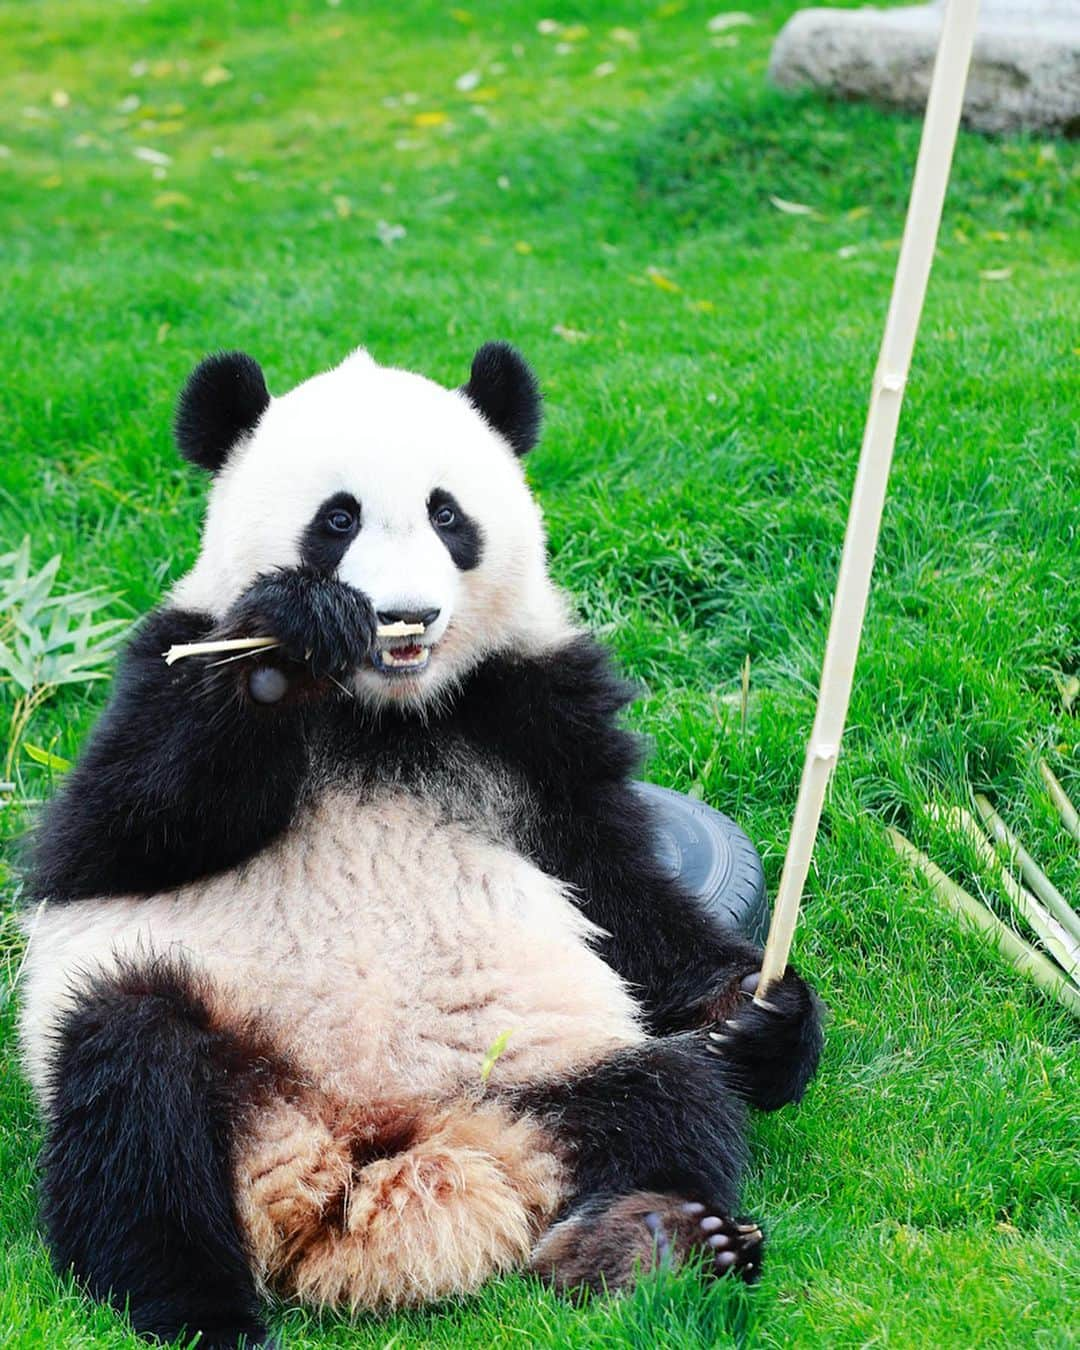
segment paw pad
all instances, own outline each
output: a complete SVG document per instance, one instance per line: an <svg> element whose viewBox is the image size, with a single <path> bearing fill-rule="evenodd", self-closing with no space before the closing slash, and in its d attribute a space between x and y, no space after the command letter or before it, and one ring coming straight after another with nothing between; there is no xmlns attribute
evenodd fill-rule
<svg viewBox="0 0 1080 1350"><path fill-rule="evenodd" d="M723 1215L708 1212L705 1204L690 1201L681 1203L666 1211L655 1210L644 1215L645 1226L652 1235L659 1264L670 1264L675 1251L688 1256L696 1250L703 1250L707 1255L706 1270L716 1276L733 1273L750 1283L759 1276L765 1238L759 1226L751 1221L735 1220Z"/></svg>

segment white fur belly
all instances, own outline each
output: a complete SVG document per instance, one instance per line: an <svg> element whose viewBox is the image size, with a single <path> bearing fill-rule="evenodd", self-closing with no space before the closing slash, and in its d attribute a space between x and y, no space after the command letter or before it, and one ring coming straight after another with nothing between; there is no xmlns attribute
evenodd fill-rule
<svg viewBox="0 0 1080 1350"><path fill-rule="evenodd" d="M46 907L30 920L32 932L24 974L22 1038L29 1071L37 1091L44 1096L50 1034L73 989L123 956L180 954L210 975L224 1015L259 1013L283 1050L326 1089L365 1099L445 1094L479 1082L485 1055L505 1035L505 1047L490 1070L492 1085L538 1081L595 1062L616 1049L643 1040L634 1003L616 974L589 948L596 931L557 883L516 853L439 820L432 809L404 796L361 805L345 794L330 794L306 812L288 834L239 870L145 899L123 898Z"/></svg>

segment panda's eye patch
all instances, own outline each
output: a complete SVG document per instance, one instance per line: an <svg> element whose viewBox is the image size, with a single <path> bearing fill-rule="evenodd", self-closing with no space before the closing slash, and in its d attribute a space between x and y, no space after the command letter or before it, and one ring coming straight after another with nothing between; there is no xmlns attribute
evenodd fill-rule
<svg viewBox="0 0 1080 1350"><path fill-rule="evenodd" d="M482 553L483 539L479 524L471 518L452 494L444 488L437 488L430 495L427 502L427 509L430 523L458 569L464 571L470 570L478 565Z"/></svg>
<svg viewBox="0 0 1080 1350"><path fill-rule="evenodd" d="M319 508L309 528L330 537L352 536L359 530L361 521L361 507L357 499L348 492L338 492L325 500Z"/></svg>
<svg viewBox="0 0 1080 1350"><path fill-rule="evenodd" d="M359 532L362 521L360 501L347 492L337 492L324 500L310 519L300 539L301 559L306 566L323 574L332 575Z"/></svg>

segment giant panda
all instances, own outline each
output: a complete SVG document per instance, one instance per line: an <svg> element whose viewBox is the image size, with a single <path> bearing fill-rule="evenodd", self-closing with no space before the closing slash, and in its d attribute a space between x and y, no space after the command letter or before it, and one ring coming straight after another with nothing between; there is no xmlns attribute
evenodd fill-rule
<svg viewBox="0 0 1080 1350"><path fill-rule="evenodd" d="M162 1339L201 1334L203 1347L267 1344L265 1294L356 1310L396 1308L473 1290L496 1272L525 1268L560 1288L623 1289L643 1270L699 1259L707 1275L758 1276L764 1247L760 1227L737 1217L747 1103L768 1110L801 1097L822 1047L817 999L793 969L755 1002L760 949L712 924L656 861L648 807L630 790L639 746L618 720L632 694L549 577L541 515L521 465L538 436L542 404L533 372L510 345L487 343L456 390L378 363L364 349L276 398L252 357L218 353L196 367L180 397L174 428L181 453L212 476L197 562L137 631L121 663L111 703L37 830L31 857L20 1043L44 1120L42 1220L55 1265L128 1312L137 1331ZM172 644L267 635L279 644L253 653L162 659ZM378 628L401 623L423 632L380 638Z"/></svg>

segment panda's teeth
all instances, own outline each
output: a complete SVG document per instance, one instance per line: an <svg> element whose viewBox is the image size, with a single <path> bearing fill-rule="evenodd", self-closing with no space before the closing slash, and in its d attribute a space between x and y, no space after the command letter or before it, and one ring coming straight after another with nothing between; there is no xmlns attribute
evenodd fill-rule
<svg viewBox="0 0 1080 1350"><path fill-rule="evenodd" d="M375 666L384 670L407 671L417 671L423 669L428 662L430 653L428 648L415 644L399 648L381 647L375 651Z"/></svg>

